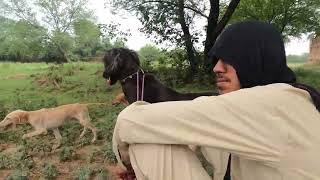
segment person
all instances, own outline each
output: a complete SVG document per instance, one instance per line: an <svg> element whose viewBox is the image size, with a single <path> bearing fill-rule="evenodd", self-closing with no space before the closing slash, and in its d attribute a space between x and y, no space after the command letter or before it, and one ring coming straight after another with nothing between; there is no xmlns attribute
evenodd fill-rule
<svg viewBox="0 0 320 180"><path fill-rule="evenodd" d="M216 63L213 70L217 75L216 84L221 95L201 97L190 101L176 101L150 104L140 101L134 103L123 110L118 116L113 135L113 148L121 168L128 174L118 173L120 179L131 179L135 176L137 180L207 180L212 179L204 169L194 152L189 149L188 145L198 146L206 159L213 165L213 180L224 180L229 154L231 158L230 165L230 176L232 180L320 180L320 94L310 86L296 83L295 73L287 66L284 45L281 35L272 25L257 21L245 21L228 26L220 35L210 52L210 56Z"/></svg>

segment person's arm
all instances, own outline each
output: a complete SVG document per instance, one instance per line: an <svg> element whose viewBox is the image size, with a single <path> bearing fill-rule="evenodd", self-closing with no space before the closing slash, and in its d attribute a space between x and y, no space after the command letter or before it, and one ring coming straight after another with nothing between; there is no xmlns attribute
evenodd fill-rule
<svg viewBox="0 0 320 180"><path fill-rule="evenodd" d="M118 115L117 126L115 132L119 142L124 144L143 143L166 144L181 144L214 147L220 149L252 159L263 161L278 161L283 152L283 147L287 138L287 126L289 122L299 112L291 113L297 109L287 102L310 104L309 99L306 98L306 94L299 96L293 91L282 90L285 89L293 89L287 85L282 85L281 88L273 87L260 87L243 90L219 96L205 97L198 98L192 101L186 101L168 102L153 104L136 103L130 106Z"/></svg>

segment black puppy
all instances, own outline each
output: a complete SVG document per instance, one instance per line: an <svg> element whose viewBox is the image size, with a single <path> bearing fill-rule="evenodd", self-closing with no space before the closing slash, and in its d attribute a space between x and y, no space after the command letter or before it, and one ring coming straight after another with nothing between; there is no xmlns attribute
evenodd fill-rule
<svg viewBox="0 0 320 180"><path fill-rule="evenodd" d="M163 85L160 81L156 79L154 75L150 73L144 73L140 67L140 63L139 58L136 52L132 50L125 48L115 48L106 52L106 53L103 59L105 68L103 76L108 81L109 85L113 85L118 81L120 81L122 88L127 100L130 104L138 100L143 100L147 102L152 103L168 101L191 100L200 96L210 96L214 95L213 92L195 93L181 93L177 92L170 88Z"/></svg>

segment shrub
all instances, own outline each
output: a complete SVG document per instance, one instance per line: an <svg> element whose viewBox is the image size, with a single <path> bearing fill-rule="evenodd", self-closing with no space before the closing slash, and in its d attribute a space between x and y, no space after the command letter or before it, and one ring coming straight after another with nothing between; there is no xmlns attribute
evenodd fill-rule
<svg viewBox="0 0 320 180"><path fill-rule="evenodd" d="M54 165L48 163L44 163L42 166L41 170L41 174L45 177L44 178L49 180L54 179L59 175L59 172L58 171Z"/></svg>
<svg viewBox="0 0 320 180"><path fill-rule="evenodd" d="M28 170L32 168L34 164L33 160L32 160L31 156L28 155L25 149L21 149L16 153L15 153L13 157L13 161L14 167L22 170Z"/></svg>
<svg viewBox="0 0 320 180"><path fill-rule="evenodd" d="M117 161L115 156L113 152L112 146L112 142L108 142L110 143L105 144L102 149L103 155L106 160L111 163L116 163Z"/></svg>
<svg viewBox="0 0 320 180"><path fill-rule="evenodd" d="M7 180L28 180L28 173L27 171L23 171L23 170L18 169L14 171L10 176L5 179Z"/></svg>
<svg viewBox="0 0 320 180"><path fill-rule="evenodd" d="M88 166L83 166L85 167L81 167L77 169L73 172L73 177L78 180L89 180L92 173L92 169Z"/></svg>
<svg viewBox="0 0 320 180"><path fill-rule="evenodd" d="M12 163L10 158L6 155L2 153L0 153L0 169L7 169L11 168Z"/></svg>
<svg viewBox="0 0 320 180"><path fill-rule="evenodd" d="M73 147L63 147L61 151L59 153L59 159L61 162L68 161L69 161L75 158L75 153Z"/></svg>
<svg viewBox="0 0 320 180"><path fill-rule="evenodd" d="M96 180L104 180L108 179L108 175L107 171L103 168L99 169L98 168L97 173Z"/></svg>

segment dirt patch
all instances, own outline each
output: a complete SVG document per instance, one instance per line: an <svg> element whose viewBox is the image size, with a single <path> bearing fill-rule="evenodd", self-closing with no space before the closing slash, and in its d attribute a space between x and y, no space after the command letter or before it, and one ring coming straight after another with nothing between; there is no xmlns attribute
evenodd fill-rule
<svg viewBox="0 0 320 180"><path fill-rule="evenodd" d="M1 179L5 179L10 175L13 170L0 170L0 177Z"/></svg>

